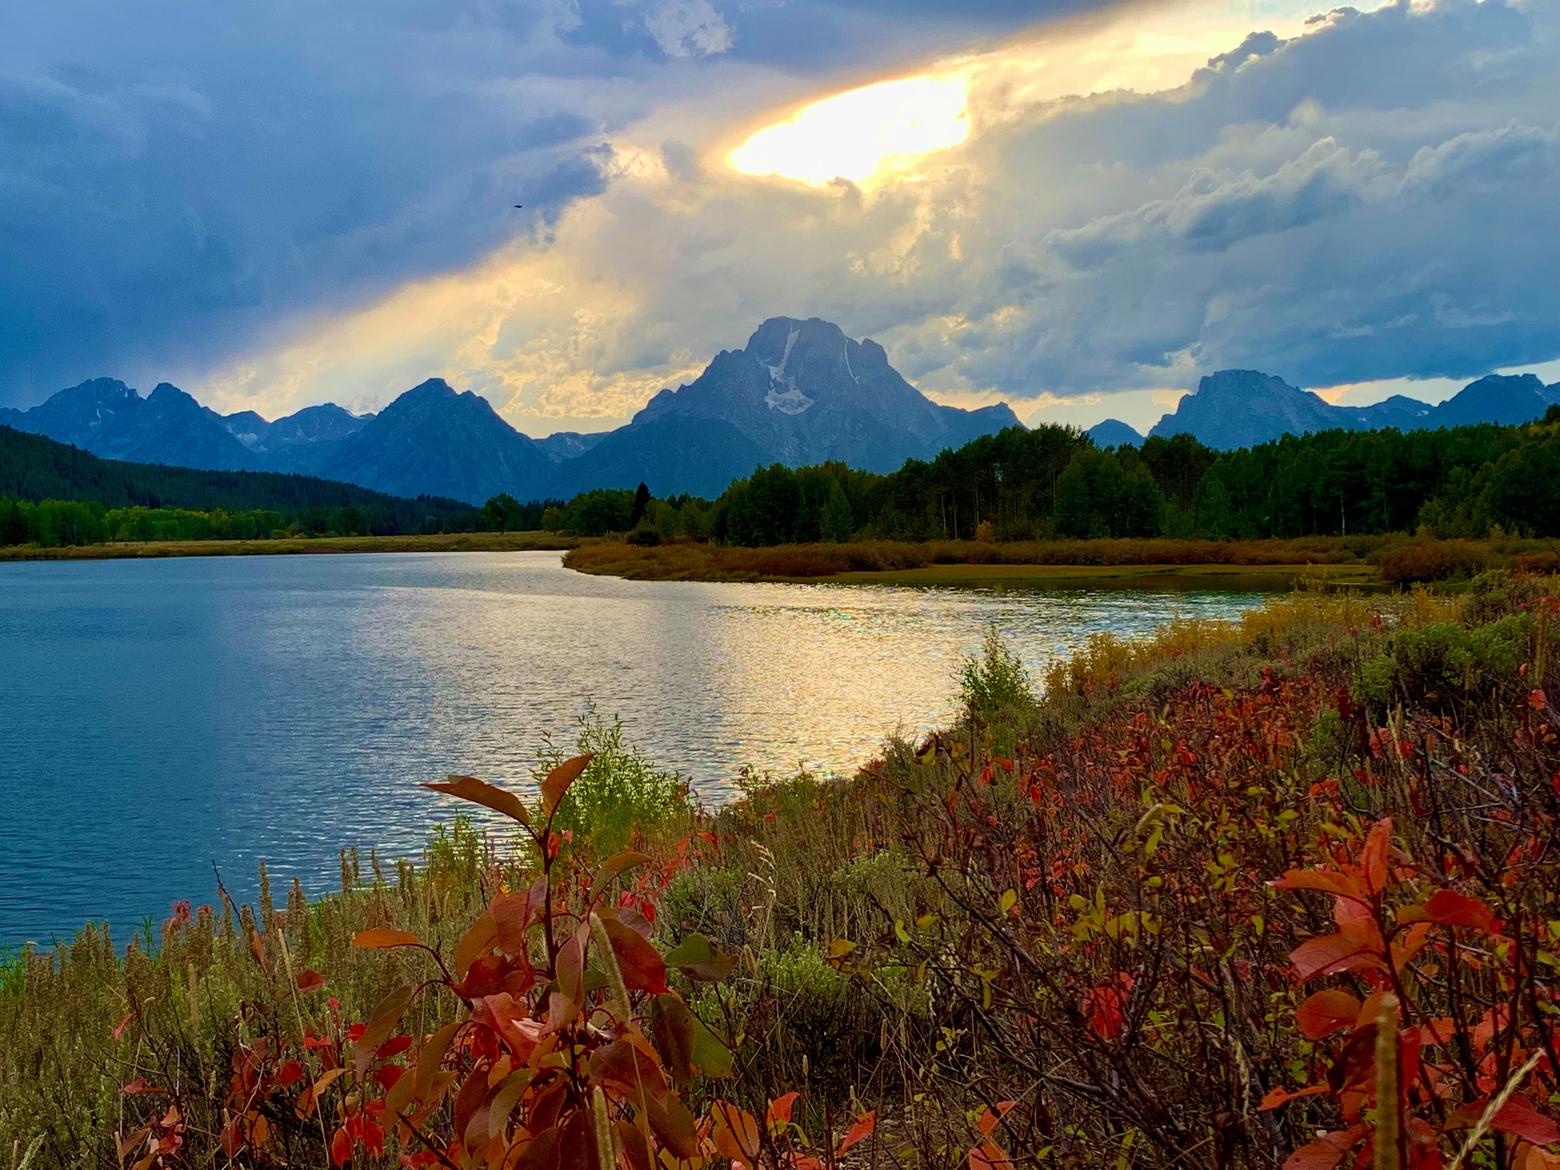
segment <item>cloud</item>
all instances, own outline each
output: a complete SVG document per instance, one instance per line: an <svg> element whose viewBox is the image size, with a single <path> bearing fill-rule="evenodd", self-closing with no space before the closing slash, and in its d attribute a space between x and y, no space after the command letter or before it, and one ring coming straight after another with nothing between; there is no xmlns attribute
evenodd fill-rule
<svg viewBox="0 0 1560 1170"><path fill-rule="evenodd" d="M28 404L65 384L107 372L147 385L176 371L186 377L262 350L324 315L362 311L401 287L479 265L518 239L547 248L565 207L600 193L619 166L611 147L628 127L660 116L693 136L708 122L787 101L840 66L804 44L763 46L764 62L734 54L748 29L770 18L763 0L415 0L253 0L231 7L186 0L7 1L0 49L0 404ZM948 22L914 14L895 22L896 46L924 53ZM872 67L888 49L863 42L855 68ZM841 20L848 5L826 6L829 19ZM971 22L966 37L995 26Z"/></svg>
<svg viewBox="0 0 1560 1170"><path fill-rule="evenodd" d="M643 18L647 30L663 53L671 57L696 57L723 53L732 47L734 41L733 30L708 0L662 0L648 8Z"/></svg>
<svg viewBox="0 0 1560 1170"><path fill-rule="evenodd" d="M1556 130L1512 123L1498 129L1472 131L1456 136L1436 146L1422 148L1415 153L1403 175L1401 190L1406 196L1423 195L1438 198L1454 198L1460 195L1497 192L1509 185L1552 183L1560 160L1560 134Z"/></svg>
<svg viewBox="0 0 1560 1170"><path fill-rule="evenodd" d="M1046 245L1076 267L1092 267L1117 256L1154 246L1197 251L1224 249L1242 241L1303 226L1343 213L1363 200L1370 179L1379 173L1379 159L1369 150L1356 157L1331 137L1316 141L1266 176L1244 171L1197 169L1173 196L1091 221L1082 227L1059 230L1046 237Z"/></svg>

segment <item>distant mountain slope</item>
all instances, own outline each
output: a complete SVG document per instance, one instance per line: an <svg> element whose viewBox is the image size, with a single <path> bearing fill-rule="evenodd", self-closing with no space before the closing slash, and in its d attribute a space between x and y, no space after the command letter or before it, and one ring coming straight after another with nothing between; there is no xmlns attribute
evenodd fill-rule
<svg viewBox="0 0 1560 1170"><path fill-rule="evenodd" d="M804 320L781 317L764 321L742 350L721 351L693 383L657 394L624 429L630 432L661 419L715 419L729 424L765 453L766 461L797 465L839 460L860 469L891 471L909 458L925 458L976 437L1020 424L1005 404L967 411L934 403L898 375L877 342L850 340L837 325L815 318Z"/></svg>
<svg viewBox="0 0 1560 1170"><path fill-rule="evenodd" d="M1130 425L1110 417L1089 428L1085 433L1095 446L1101 449L1125 445L1137 447L1141 445L1144 437Z"/></svg>
<svg viewBox="0 0 1560 1170"><path fill-rule="evenodd" d="M431 379L407 391L344 440L325 449L322 458L311 466L318 473L392 494L429 493L479 503L503 491L523 500L546 496L554 464L534 441L518 432L496 414L486 400L472 392L457 393L443 379Z"/></svg>
<svg viewBox="0 0 1560 1170"><path fill-rule="evenodd" d="M384 530L414 532L422 530L430 518L441 523L470 515L472 508L455 500L431 498L403 499L351 485L306 476L260 472L229 472L144 464L105 459L65 444L0 424L0 495L35 501L48 498L98 501L106 506L180 507L196 510L272 509L293 515L319 509L358 507Z"/></svg>
<svg viewBox="0 0 1560 1170"><path fill-rule="evenodd" d="M1542 416L1549 406L1560 402L1560 386L1546 386L1533 373L1517 376L1489 375L1470 384L1454 396L1433 409L1429 417L1431 426L1456 426L1482 422L1517 424Z"/></svg>
<svg viewBox="0 0 1560 1170"><path fill-rule="evenodd" d="M146 399L120 381L100 377L61 391L31 410L0 415L0 423L73 445L106 458L223 470L258 469L262 462L213 414L180 389L166 383L159 384Z"/></svg>
<svg viewBox="0 0 1560 1170"><path fill-rule="evenodd" d="M1313 393L1293 387L1274 376L1251 370L1223 370L1202 378L1195 393L1182 397L1175 411L1163 417L1150 431L1151 436L1167 437L1187 432L1208 446L1223 449L1253 446L1287 433L1308 433L1350 425L1346 416Z"/></svg>
<svg viewBox="0 0 1560 1170"><path fill-rule="evenodd" d="M575 432L557 432L542 438L534 440L547 456L557 462L578 457L591 449L604 438L608 432L583 433Z"/></svg>
<svg viewBox="0 0 1560 1170"><path fill-rule="evenodd" d="M641 482L651 486L657 495L664 496L685 492L709 498L718 497L732 481L749 476L756 468L773 461L768 452L730 424L720 419L663 417L608 433L586 453L561 465L553 478L553 495L565 499L595 487L634 489Z"/></svg>
<svg viewBox="0 0 1560 1170"><path fill-rule="evenodd" d="M1187 432L1211 448L1226 449L1251 446L1287 435L1335 429L1374 429L1393 427L1402 430L1452 427L1482 423L1519 424L1541 417L1549 406L1560 402L1560 386L1546 386L1534 375L1490 375L1473 382L1449 400L1435 406L1399 395L1365 407L1332 406L1314 393L1296 388L1273 376L1250 370L1222 370L1203 378L1195 392L1182 398L1174 412L1165 415L1149 433L1158 437Z"/></svg>
<svg viewBox="0 0 1560 1170"><path fill-rule="evenodd" d="M316 450L344 439L360 430L373 415L356 416L334 403L324 403L303 408L294 414L269 422L255 411L243 411L224 416L208 409L208 413L250 450L284 458L269 460L273 463L286 461L288 456L297 457L304 450Z"/></svg>

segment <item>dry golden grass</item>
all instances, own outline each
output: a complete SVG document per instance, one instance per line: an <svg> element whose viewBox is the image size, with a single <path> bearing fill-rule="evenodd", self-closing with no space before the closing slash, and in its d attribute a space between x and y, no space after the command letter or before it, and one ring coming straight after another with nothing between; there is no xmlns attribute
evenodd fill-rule
<svg viewBox="0 0 1560 1170"><path fill-rule="evenodd" d="M890 580L927 583L995 581L1032 577L1103 580L1127 575L1124 570L1146 571L1156 576L1192 576L1194 568L1218 576L1245 570L1271 574L1289 585L1296 567L1313 568L1363 581L1377 579L1369 560L1390 538L1365 537L1231 542L1159 539L1077 540L1005 542L945 541L922 542L861 541L750 548L686 542L643 547L605 540L571 552L564 563L578 571L645 580Z"/></svg>
<svg viewBox="0 0 1560 1170"><path fill-rule="evenodd" d="M0 560L64 560L209 556L416 552L509 551L569 550L588 543L590 539L537 531L504 533L486 532L415 535L346 537L299 537L264 540L229 540L118 542L99 545L48 547L29 545L0 547Z"/></svg>

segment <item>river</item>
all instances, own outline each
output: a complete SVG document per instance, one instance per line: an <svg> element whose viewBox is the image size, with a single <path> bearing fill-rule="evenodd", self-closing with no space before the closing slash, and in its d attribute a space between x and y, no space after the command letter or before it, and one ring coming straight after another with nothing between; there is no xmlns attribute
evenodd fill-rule
<svg viewBox="0 0 1560 1170"><path fill-rule="evenodd" d="M583 714L622 718L628 739L658 763L685 773L704 802L727 800L742 766L770 773L847 770L869 758L888 734L932 728L952 717L958 665L994 623L1033 671L1102 631L1141 636L1174 616L1228 616L1258 602L1254 593L933 589L850 585L647 583L579 575L562 567L557 552L235 557L0 564L0 945L67 937L87 919L108 919L121 943L145 918L162 918L175 898L212 901L214 862L235 891L251 889L257 861L266 859L277 883L299 874L311 893L333 886L341 845L377 846L383 856L416 854L434 823L453 815L453 804L416 786L454 771L523 784L547 733L567 743Z"/></svg>

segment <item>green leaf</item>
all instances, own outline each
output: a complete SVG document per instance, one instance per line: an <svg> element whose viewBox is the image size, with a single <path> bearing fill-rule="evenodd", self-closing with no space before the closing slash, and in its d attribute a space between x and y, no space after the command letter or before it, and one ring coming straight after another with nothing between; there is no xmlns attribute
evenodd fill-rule
<svg viewBox="0 0 1560 1170"><path fill-rule="evenodd" d="M706 937L697 933L691 933L683 938L681 942L663 957L667 966L681 971L691 979L712 982L727 978L735 968L736 960L734 956L725 955L717 951Z"/></svg>
<svg viewBox="0 0 1560 1170"><path fill-rule="evenodd" d="M650 1034L664 1064L679 1087L684 1087L691 1079L696 1069L694 1050L695 1030L694 1016L680 997L669 993L653 997L650 1008Z"/></svg>
<svg viewBox="0 0 1560 1170"><path fill-rule="evenodd" d="M731 1046L695 1015L690 1014L693 1024L693 1063L698 1072L710 1077L725 1078L732 1076L734 1071L734 1058Z"/></svg>
<svg viewBox="0 0 1560 1170"><path fill-rule="evenodd" d="M376 1007L374 1015L356 1044L356 1071L360 1079L365 1076L380 1046L391 1036L413 996L415 989L410 985L391 990Z"/></svg>

